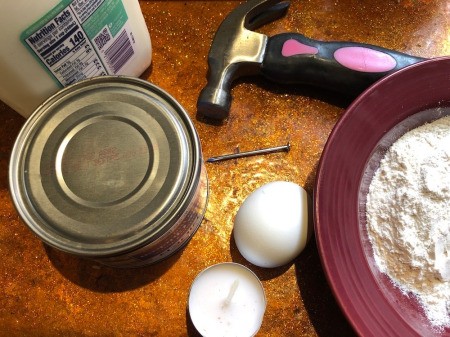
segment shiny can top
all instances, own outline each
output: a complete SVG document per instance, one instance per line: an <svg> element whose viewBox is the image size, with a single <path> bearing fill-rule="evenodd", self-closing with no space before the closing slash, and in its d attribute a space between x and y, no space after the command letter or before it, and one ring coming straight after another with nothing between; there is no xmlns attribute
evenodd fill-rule
<svg viewBox="0 0 450 337"><path fill-rule="evenodd" d="M62 90L43 103L26 122L17 139L12 152L9 176L11 192L15 206L22 218L35 234L48 244L67 252L90 257L112 256L134 250L155 240L166 232L186 208L194 194L199 181L202 162L200 143L193 124L184 109L163 90L143 80L128 77L107 76L83 81Z"/></svg>

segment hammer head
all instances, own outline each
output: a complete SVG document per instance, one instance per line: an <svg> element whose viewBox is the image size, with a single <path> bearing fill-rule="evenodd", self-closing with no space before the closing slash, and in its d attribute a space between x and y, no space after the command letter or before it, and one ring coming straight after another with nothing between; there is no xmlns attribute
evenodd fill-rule
<svg viewBox="0 0 450 337"><path fill-rule="evenodd" d="M207 117L221 120L228 116L231 103L231 84L235 78L245 75L253 75L258 73L263 59L268 37L262 34L252 31L257 28L284 15L289 5L289 1L273 0L249 0L238 7L229 14L222 23L216 33L208 57L209 72L207 84L200 94L197 104L198 112Z"/></svg>

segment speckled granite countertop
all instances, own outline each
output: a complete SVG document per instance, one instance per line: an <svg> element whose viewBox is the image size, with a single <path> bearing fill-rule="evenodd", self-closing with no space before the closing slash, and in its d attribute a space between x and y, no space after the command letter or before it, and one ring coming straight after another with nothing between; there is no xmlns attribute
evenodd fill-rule
<svg viewBox="0 0 450 337"><path fill-rule="evenodd" d="M302 185L312 195L316 169L325 141L350 100L331 93L294 86L284 86L271 83L261 78L240 79L232 89L233 102L230 117L221 124L212 124L197 118L196 101L201 88L206 84L207 63L206 59L214 33L226 16L240 1L140 1L153 44L153 64L142 76L170 93L188 111L194 122L202 143L204 157L233 152L282 145L290 140L292 151L206 165L209 181L209 201L204 220L194 237L182 251L159 264L139 269L117 270L59 252L42 244L20 220L12 204L8 188L7 173L10 152L24 119L4 104L0 104L0 250L2 258L0 264L0 336L198 336L187 315L187 301L190 284L200 271L215 263L233 261L249 266L262 280L267 295L267 308L259 336L353 336L353 331L334 299L323 272L314 239L292 265L274 269L262 269L251 265L240 256L232 239L233 219L243 200L258 187L273 180L288 180ZM340 1L320 0L297 1L293 0L286 17L264 26L261 31L270 36L283 32L300 32L309 37L321 40L347 40L369 43L424 57L444 56L450 52L449 20L450 2L443 0L344 0Z"/></svg>

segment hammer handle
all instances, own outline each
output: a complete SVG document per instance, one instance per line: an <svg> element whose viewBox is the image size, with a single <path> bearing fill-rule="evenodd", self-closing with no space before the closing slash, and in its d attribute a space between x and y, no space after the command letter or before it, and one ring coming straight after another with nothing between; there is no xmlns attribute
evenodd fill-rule
<svg viewBox="0 0 450 337"><path fill-rule="evenodd" d="M310 39L300 34L294 33L286 33L270 37L267 44L262 67L262 73L268 78L274 81L287 84L296 83L324 88L343 93L353 97L358 95L376 81L385 76L409 65L425 60L424 58L420 58L383 48L367 44L348 42L324 42Z"/></svg>

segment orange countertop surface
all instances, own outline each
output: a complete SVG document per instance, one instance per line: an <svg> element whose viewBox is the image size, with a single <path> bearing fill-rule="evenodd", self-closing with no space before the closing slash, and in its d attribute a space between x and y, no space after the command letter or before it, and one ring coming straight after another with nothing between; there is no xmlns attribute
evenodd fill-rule
<svg viewBox="0 0 450 337"><path fill-rule="evenodd" d="M200 91L206 83L207 57L214 34L225 16L241 2L237 1L140 1L153 44L153 64L141 77L159 86L173 96L189 113L199 134L205 158L237 151L245 151L291 143L291 152L277 153L222 162L205 164L209 180L209 199L203 223L187 246L175 255L155 265L137 269L115 269L60 252L43 244L20 219L12 203L8 185L8 163L14 141L25 119L4 104L0 104L0 284L0 336L199 336L188 316L187 303L190 285L199 272L216 263L234 261L247 266L259 276L266 291L267 306L261 329L256 336L351 336L355 334L334 298L322 268L314 237L296 260L283 267L271 269L258 268L247 262L238 251L232 237L233 220L241 204L250 193L267 182L278 180L292 181L304 187L312 197L316 169L322 150L333 127L351 101L340 95L294 85L274 84L261 77L239 79L233 87L230 117L221 123L211 123L197 117L196 102ZM293 0L286 16L263 27L259 31L270 36L284 32L297 32L318 40L342 40L368 43L423 57L443 56L450 53L450 2L445 0L340 0Z"/></svg>

